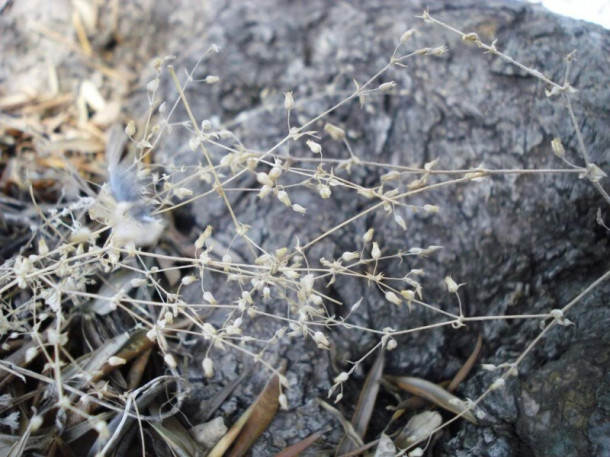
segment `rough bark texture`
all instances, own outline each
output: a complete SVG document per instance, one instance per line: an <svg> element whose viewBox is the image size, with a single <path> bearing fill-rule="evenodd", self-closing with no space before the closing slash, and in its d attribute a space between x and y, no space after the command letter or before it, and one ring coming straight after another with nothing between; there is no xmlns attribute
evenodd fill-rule
<svg viewBox="0 0 610 457"><path fill-rule="evenodd" d="M561 137L571 160L581 164L574 131L561 98L547 99L544 85L520 70L461 41L459 36L414 18L429 4L430 14L466 32L474 31L488 44L497 37L499 50L561 82L566 54L577 49L570 79L579 92L574 98L575 112L593 163L609 171L610 105L607 76L610 32L596 26L556 16L537 6L513 2L431 2L239 1L203 6L186 0L178 3L152 2L140 12L134 5L126 5L120 31L124 39L113 53L137 60L136 50L147 56L175 54L177 69L190 69L212 42L221 48L221 53L206 60L197 79L213 73L222 77L217 86L193 85L187 95L199 120L212 119L229 126L249 149L266 150L287 134L282 93L292 89L298 104L294 122L317 115L353 90L353 77L362 83L386 64L402 32L413 26L419 28L412 47L447 45L450 52L441 58L422 57L408 62L409 68L391 70L384 78L397 81L399 93L370 99L365 110L354 101L331 115L329 121L346 128L355 154L363 160L418 166L438 157L440 169L454 170L484 166L491 169L562 168L550 150L551 138ZM594 221L598 207L609 209L591 183L572 174L504 174L478 184L452 185L415 197L408 203L440 205L440 214L402 212L409 229L404 233L381 209L327 237L308 252L308 259L335 258L354 247L367 228L374 227L385 252L442 244L440 254L394 266L398 277L410 268L425 268L425 300L448 308L457 306L442 288L446 274L466 284L461 290L466 315L538 314L562 307L609 268L610 235ZM610 286L606 283L578 303L566 316L577 325L552 329L527 357L506 387L485 397L479 408L486 413L478 427L460 420L434 442L433 456L565 456L610 455ZM516 359L540 331L538 319L486 321L460 329L444 328L405 335L388 358L385 373L418 376L436 382L452 378L471 351L479 331L485 336L481 363L500 363ZM318 450L334 448L343 435L338 423L319 408L313 398L325 396L335 375L328 351L318 350L313 343L296 342L269 349L270 360L288 359L290 412L281 412L253 450L253 455L270 455L330 424L333 428L317 446ZM304 188L290 194L292 200L308 208L307 222L276 203L258 202L253 192L228 194L241 223L252 225L249 235L268 251L306 241L369 207L369 200L338 192L325 202ZM388 304L376 288L341 278L326 292L347 304L365 298L352 323L373 328L409 328L434 323L437 315L417 308L411 313ZM218 363L219 373L211 382L202 381L198 357L185 372L194 387L186 410L193 425L205 418L205 404L252 363L240 354L227 352ZM232 241L232 222L221 199L207 199L186 209L200 227L213 222L220 243ZM358 359L378 340L370 335L341 328L330 331L337 363ZM220 409L230 423L254 398L268 375L255 368L255 376L242 384ZM178 164L196 164L183 133L175 131L157 156ZM477 399L499 374L478 368L458 389L461 396ZM349 418L371 360L348 383L341 408ZM392 400L382 395L367 437L372 439L385 427L390 415L382 408ZM363 166L353 168L350 178L370 187L378 183L382 171ZM267 339L274 333L273 323L254 321L247 331ZM337 142L323 142L326 157L346 157L346 151ZM131 98L133 115L145 112L145 96L136 92ZM218 299L234 296L231 284L210 285ZM305 156L304 145L291 143L290 154ZM169 79L165 87L168 101L176 95ZM233 249L251 262L250 253L237 244ZM143 69L137 72L144 86L151 76ZM255 187L255 179L247 178L237 184ZM7 62L18 66L18 57L6 55ZM68 65L70 56L58 56Z"/></svg>

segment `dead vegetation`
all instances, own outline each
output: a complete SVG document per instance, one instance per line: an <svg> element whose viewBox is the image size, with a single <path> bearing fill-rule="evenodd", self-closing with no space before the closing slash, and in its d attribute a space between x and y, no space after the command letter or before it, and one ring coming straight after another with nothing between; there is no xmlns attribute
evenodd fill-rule
<svg viewBox="0 0 610 457"><path fill-rule="evenodd" d="M328 399L320 400L320 413L335 417L346 435L336 450L339 455L422 455L435 432L455 420L465 419L477 425L477 404L489 393L504 386L530 351L554 327L571 325L566 315L579 299L610 277L610 271L586 287L574 300L544 314L477 316L463 314L459 285L448 274L445 283L452 305L427 303L419 278L425 273L421 268L387 271L395 263L434 256L441 246L411 247L389 253L372 228L361 234L359 243L337 258L309 258L310 247L370 213L386 211L389 222L407 231L409 212L435 215L443 209L433 203L411 205L409 198L441 187L482 182L495 174L564 173L586 178L610 202L602 184L605 173L591 162L572 109L569 70L572 55L566 57L566 80L557 82L501 53L495 42L485 43L474 33L463 33L423 12L422 21L455 31L463 41L520 68L546 85L548 98L563 98L581 147L569 162L560 138L548 146L565 168L530 170L497 170L481 167L465 170L440 170L436 159L420 168L379 163L354 151L344 129L325 120L330 113L348 103L365 105L370 98L393 93L396 83L379 83L379 77L413 59L441 57L449 50L444 46L410 49L414 29L404 32L386 66L353 87L350 94L312 119L297 122L298 98L288 91L282 101L287 123L286 135L267 151L249 150L231 131L194 117L183 89L190 84L215 84L221 75L194 81L192 68L186 79L176 76L171 56L153 61L154 76L146 86L150 111L132 122L123 112L123 96L137 80L109 63L106 49L93 38L118 39L111 28L98 31L98 11L86 2L75 2L70 39L39 26L38 33L78 55L101 81L84 78L77 87L61 88L57 68L47 68L50 92L3 93L0 99L2 246L0 337L2 356L0 363L0 454L13 456L128 455L244 455L281 409L290 410L285 366L266 354L272 345L313 343L322 351L331 351L333 327L373 333L378 344L357 351L362 356L333 379ZM458 329L473 322L498 319L536 319L544 326L516 360L484 368L498 372L496 381L472 401L453 394L477 362L483 343L480 335L471 355L453 379L439 385L420 378L384 375L384 352L399 349L399 336L445 326ZM216 419L193 427L178 414L189 388L185 373L193 339L206 344L200 372L212 380L226 351L238 351L268 370L269 383L229 429ZM226 196L236 187L304 216L305 224L317 209L299 203L297 190L306 190L324 201L343 190L368 202L361 212L328 229L313 226L309 238L270 252L256 242ZM339 276L376 287L389 306L432 311L439 319L423 327L363 328L349 322L362 303L340 303L324 291ZM222 198L234 223L229 247L216 242L214 223L190 238L179 231L171 214L175 208L201 198ZM190 148L201 158L197 167L160 164L154 157L159 141L181 126L190 132ZM380 388L410 399L398 402L384 432L368 443L365 437ZM330 403L341 401L344 385L364 362L375 358L350 421ZM363 166L384 170L380 182L370 188L350 178L350 170ZM329 431L324 428L280 452L283 457L297 455ZM108 131L119 122L129 146L108 152ZM173 79L180 97L164 101L159 93L159 78ZM271 335L252 334L249 323L258 318L270 321ZM235 291L230 299L217 299L210 277ZM329 140L343 147L344 157L337 159L324 155ZM187 302L181 293L188 287L199 287L199 302ZM190 119L175 121L171 118L178 104L186 109ZM332 304L351 308L343 318L328 310ZM301 154L288 157L278 152L287 143ZM229 387L207 414L209 418L232 391ZM240 188L242 177L256 178L254 187ZM208 190L196 195L192 183L204 183ZM444 422L438 407L450 412L453 418ZM117 153L113 169L107 157ZM218 51L212 46L205 58Z"/></svg>

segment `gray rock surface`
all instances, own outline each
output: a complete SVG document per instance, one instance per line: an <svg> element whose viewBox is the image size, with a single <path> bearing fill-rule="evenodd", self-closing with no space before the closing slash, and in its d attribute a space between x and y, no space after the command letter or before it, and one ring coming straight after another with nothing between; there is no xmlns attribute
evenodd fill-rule
<svg viewBox="0 0 610 457"><path fill-rule="evenodd" d="M560 135L571 159L578 162L576 140L563 101L544 97L544 85L517 68L460 42L459 36L414 19L426 6L392 2L351 3L318 1L289 3L267 1L223 6L209 12L205 43L216 43L223 51L206 62L201 74L220 74L218 86L191 89L190 100L200 118L215 118L230 125L247 147L265 151L286 134L281 93L293 89L297 102L312 97L298 106L297 114L306 120L340 99L336 96L316 97L326 92L346 93L352 89L352 77L363 82L385 64L402 32L411 27L419 29L412 47L447 45L450 52L443 57L414 59L407 69L391 70L384 78L397 81L400 95L372 98L364 111L355 102L330 115L330 121L345 128L355 153L364 160L419 166L438 157L441 169L488 168L560 168L564 165L550 152L550 139ZM407 211L402 214L409 227L406 234L381 210L348 226L321 243L309 258L336 258L354 246L366 229L373 226L386 251L441 244L445 248L437 255L388 268L396 277L418 266L426 270L424 291L428 303L448 303L441 281L448 274L469 284L462 289L467 315L537 314L561 307L608 269L609 235L594 222L597 207L607 208L590 183L566 174L498 175L481 184L453 185L415 198L408 203L440 205L442 211L433 217ZM555 328L529 355L504 390L487 396L480 405L486 416L479 427L460 421L434 445L434 455L556 456L607 454L608 390L608 287L607 283L575 306L568 316L576 326ZM576 48L578 58L571 71L571 83L580 90L573 103L593 162L608 170L609 118L606 67L610 33L602 28L552 15L541 8L514 2L462 2L430 7L430 14L467 32L475 30L486 43L498 38L498 49L562 82L565 56ZM415 375L436 381L450 378L464 361L480 331L484 336L483 363L512 362L539 332L538 320L492 320L455 331L449 328L418 332L400 339L398 349L391 353L385 372ZM310 400L315 396L324 396L334 375L326 354L306 345L279 349L279 357L287 358L294 385L288 396L294 410L282 414L255 449L254 455L268 455L330 423L335 426L319 449L330 449L342 433ZM257 203L254 194L231 195L242 222L252 225L251 235L268 250L311 238L311 225L329 228L367 208L367 199L341 195L323 203L307 190L290 197L312 211L306 227L276 204ZM434 322L434 314L389 307L378 290L339 277L329 293L348 304L366 297L353 322L373 328L410 328ZM340 360L355 360L376 341L371 335L338 328L330 333ZM231 226L221 200L193 205L198 223ZM459 390L462 395L476 399L498 375L478 368ZM381 171L370 167L355 167L350 178L370 187L377 184ZM365 373L361 371L347 390L342 408L348 417ZM379 406L371 431L377 434L389 420ZM330 157L344 157L346 151L329 141L322 144ZM188 69L200 55L193 53L178 61ZM294 144L289 151L297 157L304 151ZM273 95L261 100L262 89Z"/></svg>
<svg viewBox="0 0 610 457"><path fill-rule="evenodd" d="M563 168L550 149L551 138L561 137L571 159L577 162L576 139L563 101L544 97L544 85L501 59L462 43L459 36L414 19L426 5L406 5L405 2L279 2L273 0L224 6L209 12L206 45L211 41L223 52L206 62L200 77L206 74L221 74L220 84L189 93L195 110L202 117L230 124L246 146L265 151L286 134L282 92L294 89L296 101L312 98L296 107L304 120L331 105L339 96L315 97L327 92L350 93L353 77L362 82L386 64L400 35L410 27L418 28L412 47L447 45L450 53L440 58L420 58L409 62L409 68L393 70L383 77L398 82L399 95L371 98L367 110L355 102L330 115L330 121L346 129L353 149L360 159L415 166L439 158L439 169L468 169L482 164L493 169ZM594 221L597 207L608 208L593 187L573 174L503 174L479 184L450 185L408 201L416 205L439 204L440 214L402 213L409 227L406 234L381 210L331 235L309 258L338 258L345 250L351 250L369 226L375 228L386 252L440 244L445 248L428 259L408 261L387 270L399 277L411 268L425 268L427 275L424 282L425 298L430 303L448 303L441 281L448 274L467 284L461 290L467 315L541 314L563 306L608 269L609 234ZM555 327L520 365L518 376L510 379L505 389L488 395L480 404L486 415L479 428L463 421L452 427L434 446L434 455L559 456L601 455L607 452L609 322L607 283L585 298L567 316L577 324L570 327ZM465 31L476 31L486 43L498 38L497 47L523 63L561 82L565 69L563 58L574 49L578 55L569 78L579 90L573 104L593 162L607 171L610 164L606 58L610 42L607 29L555 16L539 7L513 2L430 4L430 14ZM468 355L479 331L484 335L483 363L512 362L539 332L539 320L494 320L456 329L424 331L400 338L398 349L389 354L386 372L408 374L436 381L452 377ZM281 415L254 450L255 455L269 455L329 422L336 425L325 443L318 445L328 450L341 435L336 423L326 417L311 403L312 396L324 396L334 375L327 355L305 345L278 349L288 359L295 384L289 399L296 410ZM241 221L254 226L250 234L268 250L311 238L311 224L328 228L368 207L368 200L339 194L322 204L310 191L291 195L291 199L316 210L308 216L308 226L274 204L257 203L253 194L231 196ZM339 277L329 293L348 304L365 297L363 306L352 322L374 328L410 328L434 322L434 313L390 307L377 290ZM330 333L341 360L355 360L376 341L371 335L338 328ZM205 201L192 209L200 226L213 221L231 226L221 201ZM477 399L498 375L479 369L460 388L461 395ZM381 172L371 167L355 167L350 178L369 186L377 185ZM342 408L349 417L365 371L348 386ZM378 433L389 420L379 407L371 431ZM330 157L345 157L345 151L332 142L322 143ZM199 56L195 53L178 61L188 69ZM304 151L292 145L290 153L297 156ZM265 89L273 95L261 101L261 91Z"/></svg>

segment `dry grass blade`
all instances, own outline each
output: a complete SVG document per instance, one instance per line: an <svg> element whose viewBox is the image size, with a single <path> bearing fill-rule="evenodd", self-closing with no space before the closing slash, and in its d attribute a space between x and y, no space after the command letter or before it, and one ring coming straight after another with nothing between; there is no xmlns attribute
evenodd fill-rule
<svg viewBox="0 0 610 457"><path fill-rule="evenodd" d="M430 438L434 432L443 422L441 415L436 411L425 411L412 417L394 440L396 446L403 449L407 448L417 442Z"/></svg>
<svg viewBox="0 0 610 457"><path fill-rule="evenodd" d="M420 378L410 377L386 376L384 378L400 388L409 392L412 394L428 400L447 410L455 413L463 417L474 424L477 424L476 418L469 408L466 402L450 393L443 388L433 383Z"/></svg>
<svg viewBox="0 0 610 457"><path fill-rule="evenodd" d="M328 432L328 429L324 430L321 430L311 435L297 443L286 448L276 455L275 457L297 457L305 450L321 437L324 433Z"/></svg>
<svg viewBox="0 0 610 457"><path fill-rule="evenodd" d="M178 411L178 407L173 405L169 412L165 413L161 413L157 410L152 416L145 416L140 413L154 403L160 394L165 393L170 389L169 385L174 382L176 387L180 388L183 381L179 378L175 378L168 376L161 376L150 381L130 394L126 403L122 414L117 414L108 424L107 428L110 436L98 436L98 438L91 448L89 454L91 456L108 454L119 445L136 421L148 421L151 423L166 419L170 417ZM179 398L179 393L175 396ZM135 403L135 407L131 406Z"/></svg>
<svg viewBox="0 0 610 457"><path fill-rule="evenodd" d="M360 447L364 445L363 441L355 430L352 424L345 418L341 412L329 404L322 400L316 397L316 402L337 419L341 424L347 437Z"/></svg>
<svg viewBox="0 0 610 457"><path fill-rule="evenodd" d="M375 362L371 368L368 374L360 394L353 417L351 422L356 433L363 439L365 435L375 404L379 390L379 384L383 374L385 359L385 351L381 350ZM344 437L337 450L338 455L346 453L352 450L356 447L353 441L349 440Z"/></svg>
<svg viewBox="0 0 610 457"><path fill-rule="evenodd" d="M83 437L87 433L91 432L91 424L87 421L81 421L68 427L67 428L62 436L67 444L75 441ZM96 419L103 421L108 421L114 416L114 412L106 411L96 415Z"/></svg>
<svg viewBox="0 0 610 457"><path fill-rule="evenodd" d="M482 335L479 333L475 347L470 355L463 365L451 381L444 381L438 385L443 388L446 388L448 392L453 392L462 381L467 377L479 356L482 348ZM406 400L401 402L396 406L396 410L389 423L392 423L404 414L405 411L416 410L422 408L426 405L426 400L421 397L414 396L409 398Z"/></svg>
<svg viewBox="0 0 610 457"><path fill-rule="evenodd" d="M20 436L0 435L0 455L8 457L21 457L26 451L37 451L42 452L49 447L52 441L52 433L44 433L43 429L39 435L32 436L32 432L31 427L28 427L26 431Z"/></svg>
<svg viewBox="0 0 610 457"><path fill-rule="evenodd" d="M280 383L278 375L274 375L269 381L262 392L256 400L242 415L226 434L211 451L208 457L222 457L233 443L235 444L228 455L230 457L237 457L245 455L249 449L268 426L274 417L279 407Z"/></svg>
<svg viewBox="0 0 610 457"><path fill-rule="evenodd" d="M108 365L108 359L118 353L121 349L129 340L129 334L125 332L107 341L92 353L86 355L80 359L78 365L72 367L64 372L64 379L69 379L78 374L80 370L92 376L96 380L100 379L110 372ZM85 379L80 384L86 384Z"/></svg>
<svg viewBox="0 0 610 457"><path fill-rule="evenodd" d="M31 340L26 342L18 349L6 357L2 359L9 364L21 367L27 367L32 360L32 358L28 359L27 355L29 350L34 350L39 344L35 341ZM7 370L0 370L0 390L4 389L6 384L11 381L13 373ZM46 339L43 334L40 340L44 343Z"/></svg>
<svg viewBox="0 0 610 457"><path fill-rule="evenodd" d="M146 331L140 329L131 334L127 333L120 334L100 347L83 367L83 371L91 375L91 380L94 382L103 378L120 366L110 362L110 356L118 360L122 359L125 363L137 357L145 351L153 347L155 343L146 337ZM66 376L69 379L71 371L67 371Z"/></svg>
<svg viewBox="0 0 610 457"><path fill-rule="evenodd" d="M171 417L162 423L163 424L152 422L151 426L178 457L197 457L201 452L200 446L193 440L188 432L175 417Z"/></svg>
<svg viewBox="0 0 610 457"><path fill-rule="evenodd" d="M146 331L142 329L136 331L130 336L128 340L115 355L115 356L128 362L137 357L145 351L152 348L155 343L146 336ZM107 363L106 363L102 368L102 372L106 373L118 368Z"/></svg>
<svg viewBox="0 0 610 457"><path fill-rule="evenodd" d="M150 359L152 352L153 352L151 347L140 354L134 361L129 371L127 378L127 386L128 390L136 389L140 384L142 380L144 375L144 371Z"/></svg>
<svg viewBox="0 0 610 457"><path fill-rule="evenodd" d="M464 364L456 374L447 388L448 392L453 392L462 381L467 377L478 358L480 354L482 347L482 336L483 335L479 334L473 351Z"/></svg>

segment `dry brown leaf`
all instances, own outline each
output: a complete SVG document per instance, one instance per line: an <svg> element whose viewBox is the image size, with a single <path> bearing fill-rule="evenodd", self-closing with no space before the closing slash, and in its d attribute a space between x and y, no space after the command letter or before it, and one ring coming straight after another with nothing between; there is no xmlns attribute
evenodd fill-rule
<svg viewBox="0 0 610 457"><path fill-rule="evenodd" d="M329 430L320 430L297 443L286 448L277 454L275 457L297 457L305 450L321 437L325 433Z"/></svg>
<svg viewBox="0 0 610 457"><path fill-rule="evenodd" d="M426 399L449 411L459 414L466 419L476 425L477 423L475 416L469 409L467 403L463 400L457 397L438 385L420 378L403 376L385 376L384 378L400 388L409 392L415 395Z"/></svg>
<svg viewBox="0 0 610 457"><path fill-rule="evenodd" d="M274 374L267 384L262 392L256 400L242 415L234 425L230 428L228 432L209 453L207 457L222 457L232 444L235 443L227 457L239 457L244 455L268 426L274 417L279 407L280 383L278 375ZM283 372L283 368L279 371Z"/></svg>
<svg viewBox="0 0 610 457"><path fill-rule="evenodd" d="M356 433L363 439L366 433L367 427L371 417L377 397L379 389L379 383L382 377L384 367L385 355L385 351L381 349L375 362L371 368L368 374L358 400L351 422ZM355 449L355 443L351 440L344 437L338 447L337 452L338 455L343 454Z"/></svg>
<svg viewBox="0 0 610 457"><path fill-rule="evenodd" d="M128 390L133 390L139 386L143 378L145 369L152 353L152 348L149 348L137 357L130 368L127 378L127 386Z"/></svg>
<svg viewBox="0 0 610 457"><path fill-rule="evenodd" d="M468 375L477 360L481 350L482 346L482 336L483 335L479 334L473 351L464 364L456 374L447 388L448 392L453 392L457 387Z"/></svg>
<svg viewBox="0 0 610 457"><path fill-rule="evenodd" d="M337 419L341 424L347 437L353 441L359 446L363 446L364 444L362 440L355 430L352 424L345 418L341 412L329 404L322 400L316 397L316 402Z"/></svg>
<svg viewBox="0 0 610 457"><path fill-rule="evenodd" d="M178 457L193 457L200 454L200 447L192 438L188 432L174 416L165 420L162 424L154 422L149 423L163 440L172 450Z"/></svg>
<svg viewBox="0 0 610 457"><path fill-rule="evenodd" d="M123 359L127 362L133 359L147 350L153 347L155 343L146 336L146 330L142 329L138 329L132 334L127 341L114 356ZM93 382L97 380L101 379L109 373L117 369L117 366L114 366L107 362L106 362L95 376L91 377Z"/></svg>

